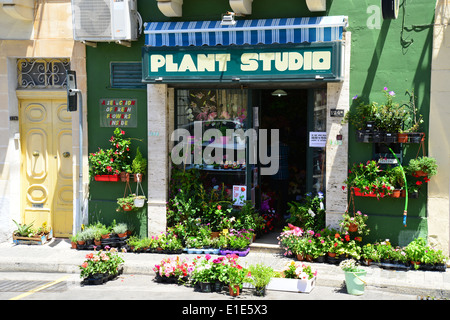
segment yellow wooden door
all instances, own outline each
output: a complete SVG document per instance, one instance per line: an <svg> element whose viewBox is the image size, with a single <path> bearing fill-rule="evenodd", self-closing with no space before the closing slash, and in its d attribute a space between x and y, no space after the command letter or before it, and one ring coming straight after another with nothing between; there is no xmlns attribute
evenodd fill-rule
<svg viewBox="0 0 450 320"><path fill-rule="evenodd" d="M25 224L33 222L34 227L39 227L45 222L53 228L54 237L68 237L72 234L73 212L72 146L71 115L67 111L66 100L55 99L51 100L33 100L25 99L20 101L20 131L22 155L21 174L21 182L22 198L21 202L22 220Z"/></svg>

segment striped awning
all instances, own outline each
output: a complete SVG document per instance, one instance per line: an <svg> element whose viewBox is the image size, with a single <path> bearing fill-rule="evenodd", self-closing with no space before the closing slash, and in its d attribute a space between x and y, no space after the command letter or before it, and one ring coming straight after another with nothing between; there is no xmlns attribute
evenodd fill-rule
<svg viewBox="0 0 450 320"><path fill-rule="evenodd" d="M197 21L175 22L151 22L145 23L145 45L154 47L169 46L196 46L237 45L278 44L324 42L342 40L342 34L347 24L347 16L323 16L317 17L270 19L244 20L237 20L235 25L231 26L221 26L221 21Z"/></svg>

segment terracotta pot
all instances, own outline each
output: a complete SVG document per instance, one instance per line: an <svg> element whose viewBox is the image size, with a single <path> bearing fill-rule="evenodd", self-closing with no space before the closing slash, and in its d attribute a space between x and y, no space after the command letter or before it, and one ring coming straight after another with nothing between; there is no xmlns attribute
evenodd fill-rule
<svg viewBox="0 0 450 320"><path fill-rule="evenodd" d="M327 253L329 257L336 257L336 253L329 252Z"/></svg>
<svg viewBox="0 0 450 320"><path fill-rule="evenodd" d="M304 259L304 258L303 254L297 254L296 256L298 261L303 261Z"/></svg>
<svg viewBox="0 0 450 320"><path fill-rule="evenodd" d="M103 239L108 239L110 235L109 234L105 234L100 237Z"/></svg>
<svg viewBox="0 0 450 320"><path fill-rule="evenodd" d="M79 241L81 240L77 241L77 244L80 245L85 245L86 242L84 241Z"/></svg>
<svg viewBox="0 0 450 320"><path fill-rule="evenodd" d="M310 255L306 255L305 258L306 261L311 262L313 261L313 257Z"/></svg>
<svg viewBox="0 0 450 320"><path fill-rule="evenodd" d="M358 230L358 226L354 223L350 223L348 227L349 231L352 232L356 232Z"/></svg>
<svg viewBox="0 0 450 320"><path fill-rule="evenodd" d="M395 189L391 195L391 197L395 198L399 198L401 194L401 190L399 189Z"/></svg>
<svg viewBox="0 0 450 320"><path fill-rule="evenodd" d="M408 141L408 135L409 137L408 133L398 133L397 136L397 142L400 143L407 143Z"/></svg>
<svg viewBox="0 0 450 320"><path fill-rule="evenodd" d="M71 247L72 249L76 249L77 247L77 242L71 242Z"/></svg>
<svg viewBox="0 0 450 320"><path fill-rule="evenodd" d="M142 182L143 174L141 173L136 173L134 176L134 182Z"/></svg>
<svg viewBox="0 0 450 320"><path fill-rule="evenodd" d="M230 284L229 286L229 290L230 296L239 296L239 291L240 289L238 285L235 285L234 287L234 291L233 288Z"/></svg>
<svg viewBox="0 0 450 320"><path fill-rule="evenodd" d="M101 244L101 240L94 240L94 245L96 246L100 246Z"/></svg>
<svg viewBox="0 0 450 320"><path fill-rule="evenodd" d="M417 171L416 170L415 175L420 177L424 176L428 176L428 174L422 171Z"/></svg>
<svg viewBox="0 0 450 320"><path fill-rule="evenodd" d="M131 211L133 210L133 206L130 204L126 204L122 206L122 209L125 211Z"/></svg>
<svg viewBox="0 0 450 320"><path fill-rule="evenodd" d="M219 237L220 232L216 231L215 232L211 232L211 239L213 239Z"/></svg>
<svg viewBox="0 0 450 320"><path fill-rule="evenodd" d="M121 238L126 237L127 236L127 232L123 233L118 234L118 237Z"/></svg>

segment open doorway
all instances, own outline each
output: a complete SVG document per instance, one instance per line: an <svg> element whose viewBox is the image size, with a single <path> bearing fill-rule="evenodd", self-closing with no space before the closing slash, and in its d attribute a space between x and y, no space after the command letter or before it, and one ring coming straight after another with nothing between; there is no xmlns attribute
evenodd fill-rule
<svg viewBox="0 0 450 320"><path fill-rule="evenodd" d="M279 129L280 147L279 152L280 156L279 169L276 174L269 176L265 176L261 175L260 179L261 189L261 209L263 211L269 207L274 209L276 213L274 231L279 231L285 224L285 220L288 214L288 202L299 200L307 191L308 121L308 90L302 89L293 89L291 90L286 90L280 95L273 94L275 90L261 90L261 102L260 109L261 129Z"/></svg>

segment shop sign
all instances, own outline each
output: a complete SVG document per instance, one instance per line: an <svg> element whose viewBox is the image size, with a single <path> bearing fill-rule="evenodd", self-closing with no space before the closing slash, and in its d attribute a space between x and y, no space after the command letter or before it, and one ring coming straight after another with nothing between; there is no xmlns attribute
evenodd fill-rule
<svg viewBox="0 0 450 320"><path fill-rule="evenodd" d="M137 99L116 99L104 98L99 101L100 111L100 127L137 127Z"/></svg>
<svg viewBox="0 0 450 320"><path fill-rule="evenodd" d="M143 54L143 82L195 82L209 81L228 82L273 81L326 80L339 80L340 74L340 44L336 43L289 46L254 46L250 47L230 46L221 48L215 47L201 47L159 48L145 47Z"/></svg>

